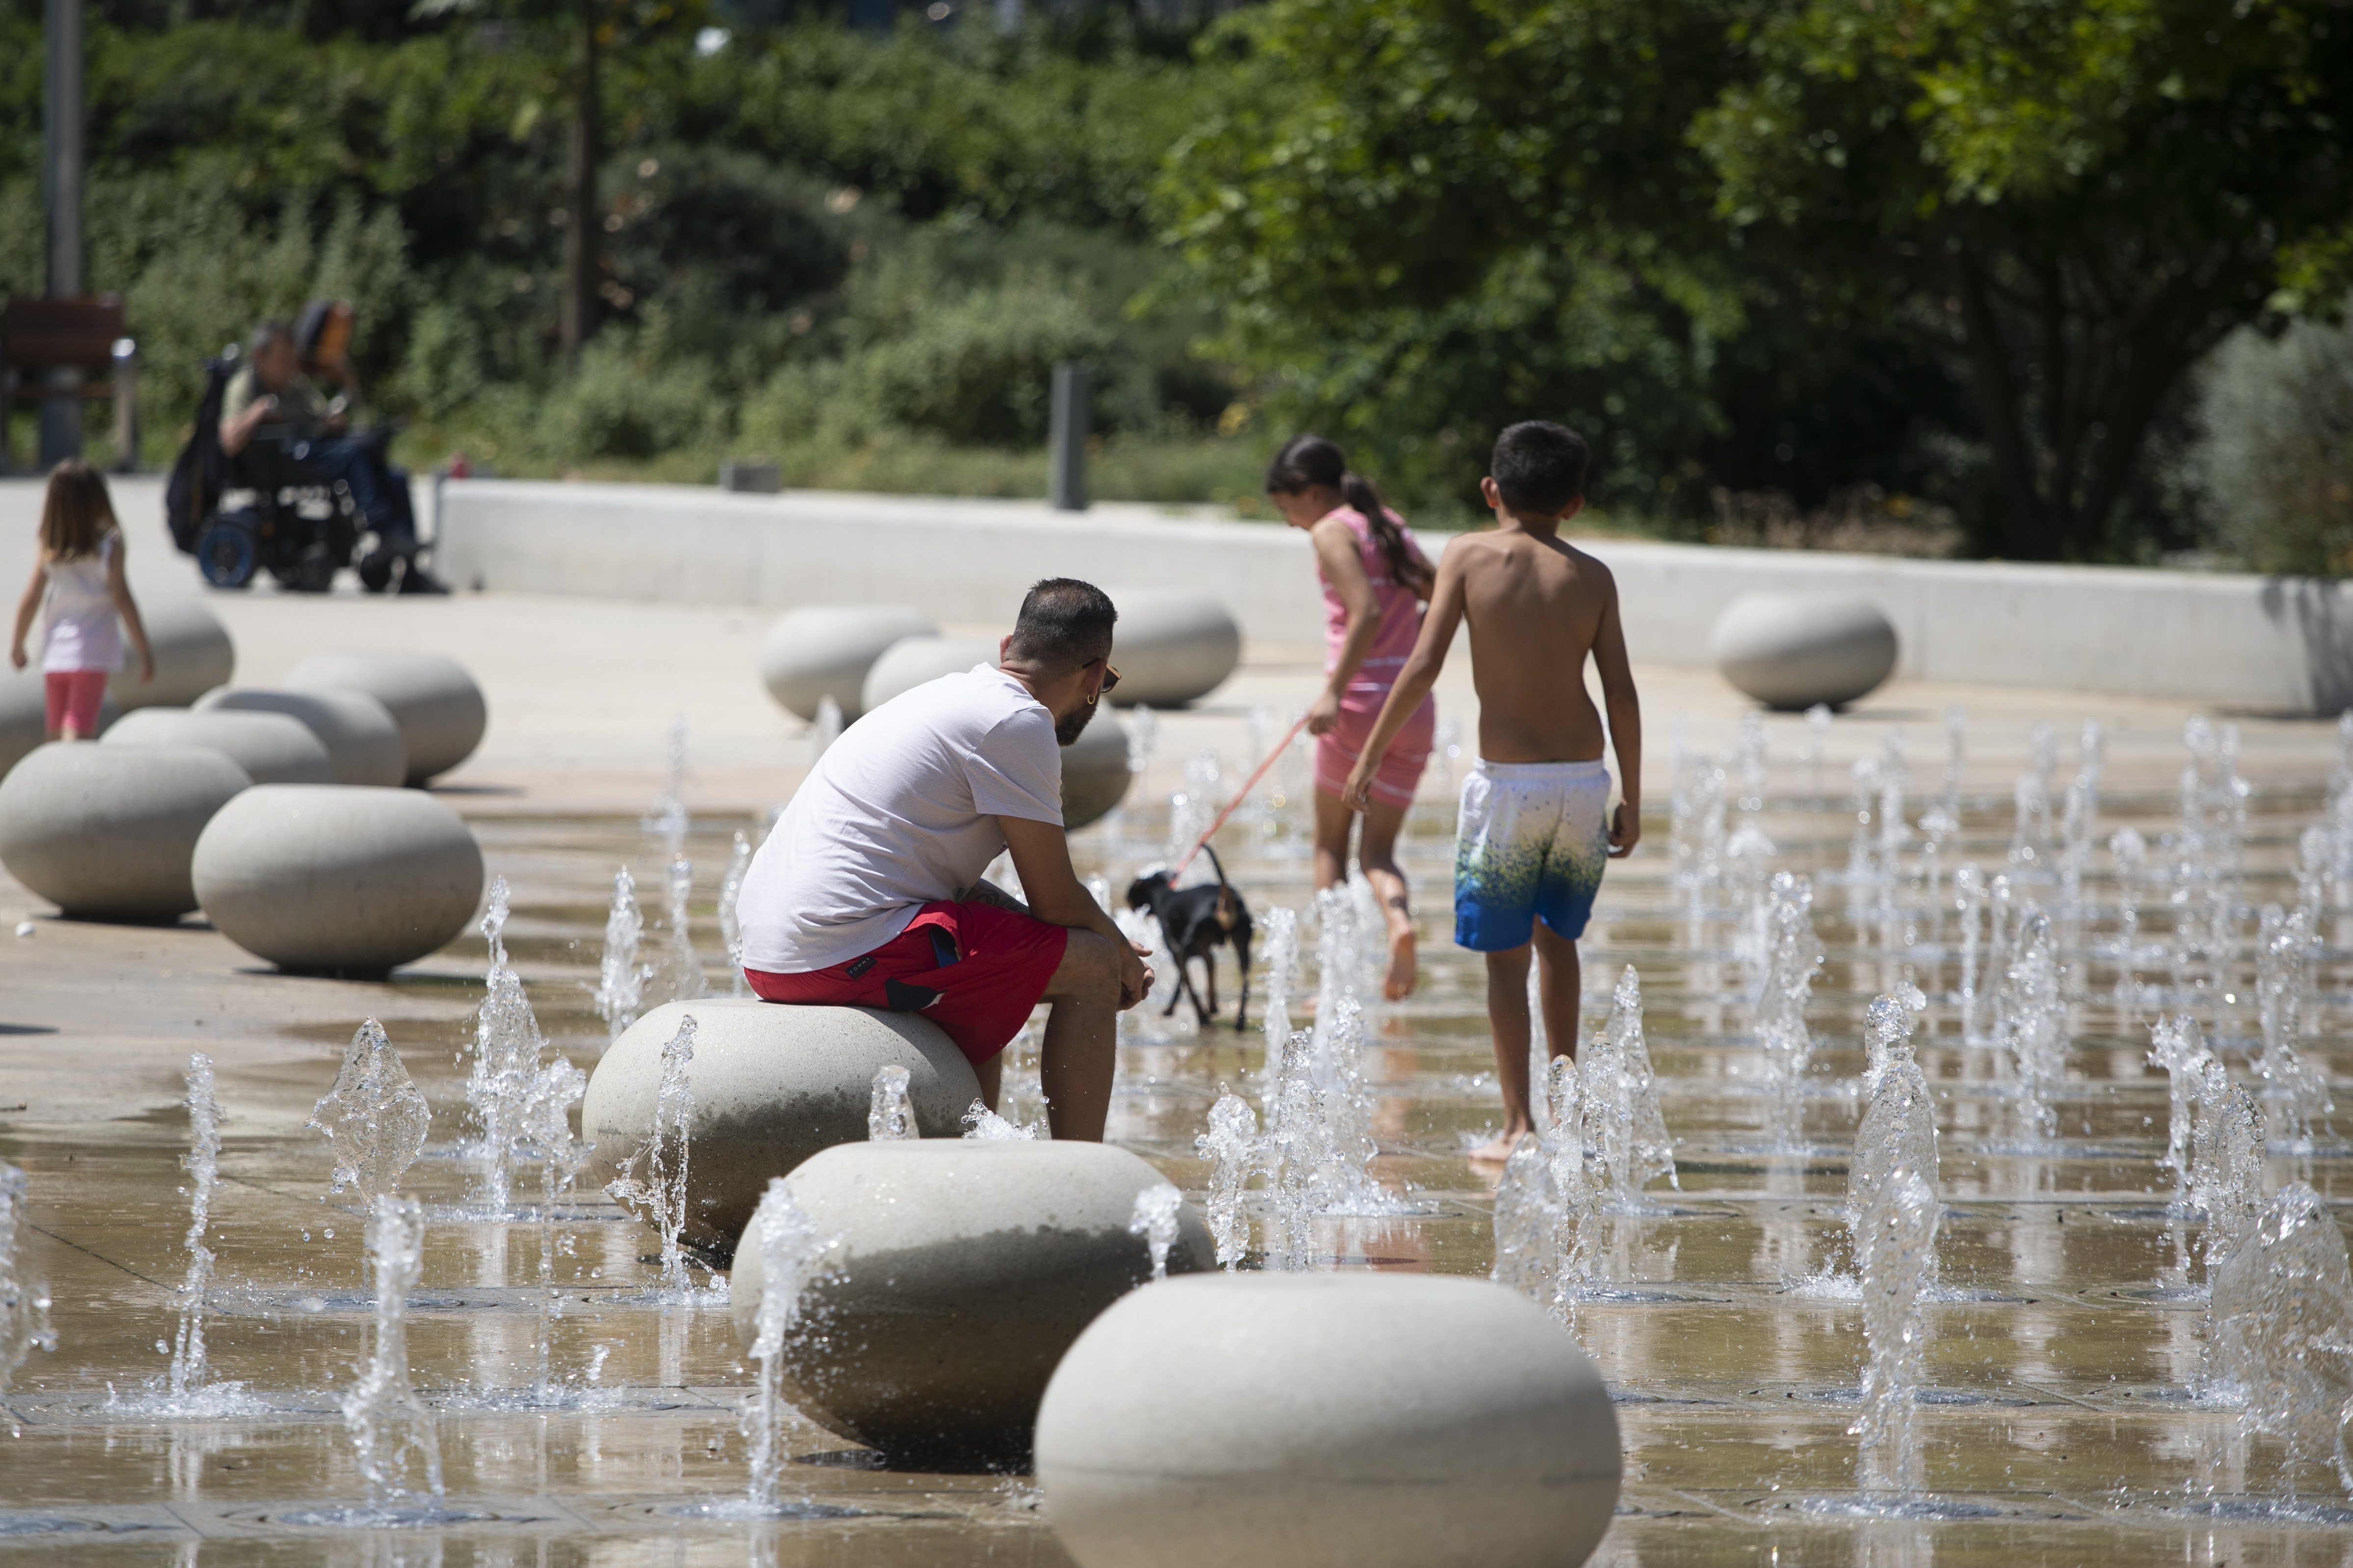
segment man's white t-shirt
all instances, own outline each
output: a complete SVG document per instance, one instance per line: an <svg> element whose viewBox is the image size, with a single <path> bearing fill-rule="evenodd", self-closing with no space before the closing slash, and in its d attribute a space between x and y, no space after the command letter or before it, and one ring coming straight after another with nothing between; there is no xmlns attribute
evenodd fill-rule
<svg viewBox="0 0 2353 1568"><path fill-rule="evenodd" d="M1061 825L1061 759L1051 712L1013 678L985 663L913 689L858 720L826 751L747 870L737 904L746 967L774 973L804 973L856 959L900 935L924 903L948 899L978 880L990 862L1006 848L999 816Z"/></svg>

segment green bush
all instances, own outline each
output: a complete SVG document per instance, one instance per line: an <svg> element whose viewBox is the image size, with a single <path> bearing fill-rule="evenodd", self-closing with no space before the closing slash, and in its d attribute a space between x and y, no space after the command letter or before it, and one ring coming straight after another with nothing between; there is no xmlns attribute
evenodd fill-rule
<svg viewBox="0 0 2353 1568"><path fill-rule="evenodd" d="M2201 406L2206 437L2195 469L2218 543L2249 565L2263 572L2323 576L2353 575L2353 330L2310 321L2296 321L2274 337L2243 328L2217 350L2208 368Z"/></svg>

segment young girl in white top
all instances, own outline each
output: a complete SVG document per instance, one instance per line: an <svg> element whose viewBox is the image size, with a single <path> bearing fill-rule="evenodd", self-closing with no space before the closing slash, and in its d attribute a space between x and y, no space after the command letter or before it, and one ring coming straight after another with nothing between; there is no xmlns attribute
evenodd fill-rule
<svg viewBox="0 0 2353 1568"><path fill-rule="evenodd" d="M139 656L142 682L153 679L153 660L141 616L125 581L122 538L103 479L82 459L60 462L49 478L41 524L38 559L16 613L10 661L19 670L27 665L26 638L37 613L44 619L43 659L47 740L87 739L96 733L100 706L111 675L123 665L122 637L126 631Z"/></svg>

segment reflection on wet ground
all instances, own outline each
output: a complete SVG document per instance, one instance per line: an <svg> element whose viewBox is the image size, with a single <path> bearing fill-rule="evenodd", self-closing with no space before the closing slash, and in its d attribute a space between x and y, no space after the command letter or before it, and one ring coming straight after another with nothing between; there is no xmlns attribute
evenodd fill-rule
<svg viewBox="0 0 2353 1568"><path fill-rule="evenodd" d="M2277 1445L2241 1437L2232 1411L2189 1396L2200 1360L2201 1278L2170 1279L2166 1081L2146 1065L2149 998L2116 1000L2118 897L2105 850L2093 856L2081 920L2068 925L2071 1047L2055 1144L2025 1146L2003 1052L1960 1037L1955 930L1939 930L1918 885L1849 919L1849 806L1775 801L1755 821L1780 847L1776 866L1813 874L1825 964L1809 1016L1819 1045L1804 1102L1803 1153L1770 1152L1763 1059L1750 1045L1729 890L1707 890L1694 922L1662 820L1638 859L1613 868L1585 952L1589 1029L1620 965L1637 965L1682 1191L1654 1193L1659 1213L1613 1222L1613 1290L1580 1309L1577 1328L1620 1395L1627 1489L1599 1562L1957 1563L2036 1562L2353 1563L2353 1506L2321 1467L2286 1475ZM745 1485L737 1413L750 1378L721 1306L649 1303L654 1237L592 1193L564 1209L551 1391L539 1390L538 1225L464 1220L463 1024L396 1026L393 1038L436 1109L431 1143L406 1183L429 1215L408 1335L417 1386L437 1414L451 1516L429 1530L355 1531L301 1521L364 1496L337 1404L365 1349L369 1312L357 1206L322 1199L330 1160L301 1124L363 1012L396 1013L400 987L342 987L352 1016L307 1026L317 1070L239 1073L233 1042L217 1042L225 1112L209 1334L212 1376L243 1384L257 1413L210 1420L140 1414L170 1352L186 1224L184 1115L0 1135L0 1156L26 1168L59 1344L18 1373L0 1447L0 1546L79 1562L1063 1563L1024 1477L893 1474L812 1428L793 1442L799 1517L745 1523L705 1511ZM1863 1342L1848 1268L1844 1197L1865 1004L1908 969L1933 999L1918 1054L1938 1092L1946 1212L1924 1423L1928 1502L1906 1510L1857 1500L1852 1437ZM1320 1222L1329 1267L1486 1272L1493 1189L1461 1157L1498 1123L1480 967L1444 942L1451 823L1430 804L1406 845L1426 932L1421 991L1372 1020L1378 1174L1409 1213ZM504 819L479 824L488 859L516 894L507 941L552 1042L585 1064L606 1038L590 1002L612 869L632 858L648 887L657 854L631 823ZM1198 1197L1208 1173L1192 1144L1221 1085L1256 1094L1260 1037L1132 1016L1113 1131ZM2241 958L2196 994L2210 1041L2241 1078L2259 1044L2253 991L2255 910L2296 896L2290 869L2316 797L2255 799L2235 909ZM1219 844L1257 911L1310 904L1303 845L1249 812ZM2336 1075L2352 934L2330 916L2305 1023L2309 1049ZM1164 855L1165 812L1134 809L1078 841L1113 887ZM2012 827L2010 802L1974 802L1943 860L2003 869ZM2308 1153L2273 1152L2269 1184L2304 1178L2335 1202L2349 1184L2345 1143L2325 1135ZM719 974L711 901L736 822L697 823L698 938ZM2174 828L2172 800L2105 801L2099 836L2131 822L2154 847ZM2174 915L2156 881L2137 896L2143 947L2162 950ZM480 963L472 938L433 962L440 974ZM2168 963L2146 960L2139 979L2171 984ZM2020 880L2055 909L2059 888Z"/></svg>

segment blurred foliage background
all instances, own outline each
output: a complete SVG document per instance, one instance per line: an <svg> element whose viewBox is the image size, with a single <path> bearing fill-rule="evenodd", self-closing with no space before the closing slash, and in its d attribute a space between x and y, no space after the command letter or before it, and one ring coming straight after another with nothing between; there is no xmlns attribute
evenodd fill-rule
<svg viewBox="0 0 2353 1568"><path fill-rule="evenodd" d="M765 0L92 0L89 277L125 294L143 358L150 462L182 438L207 354L318 294L353 300L370 408L406 426L398 455L424 466L458 450L503 474L710 479L723 457L774 457L792 485L1041 495L1048 373L1060 359L1085 362L1097 385L1096 494L1254 510L1265 456L1299 427L1333 434L1418 521L1468 522L1493 433L1520 416L1561 418L1594 439L1600 524L1683 539L2036 559L2190 561L2327 574L2353 573L2353 339L2337 324L2353 268L2353 31L2338 7L2077 0L1284 0L1228 11L1087 5L1037 11L1008 31L992 0L876 10ZM39 0L0 5L0 292L39 289ZM594 201L581 208L566 161L580 118L583 37L595 39ZM560 331L575 211L589 214L577 353Z"/></svg>

